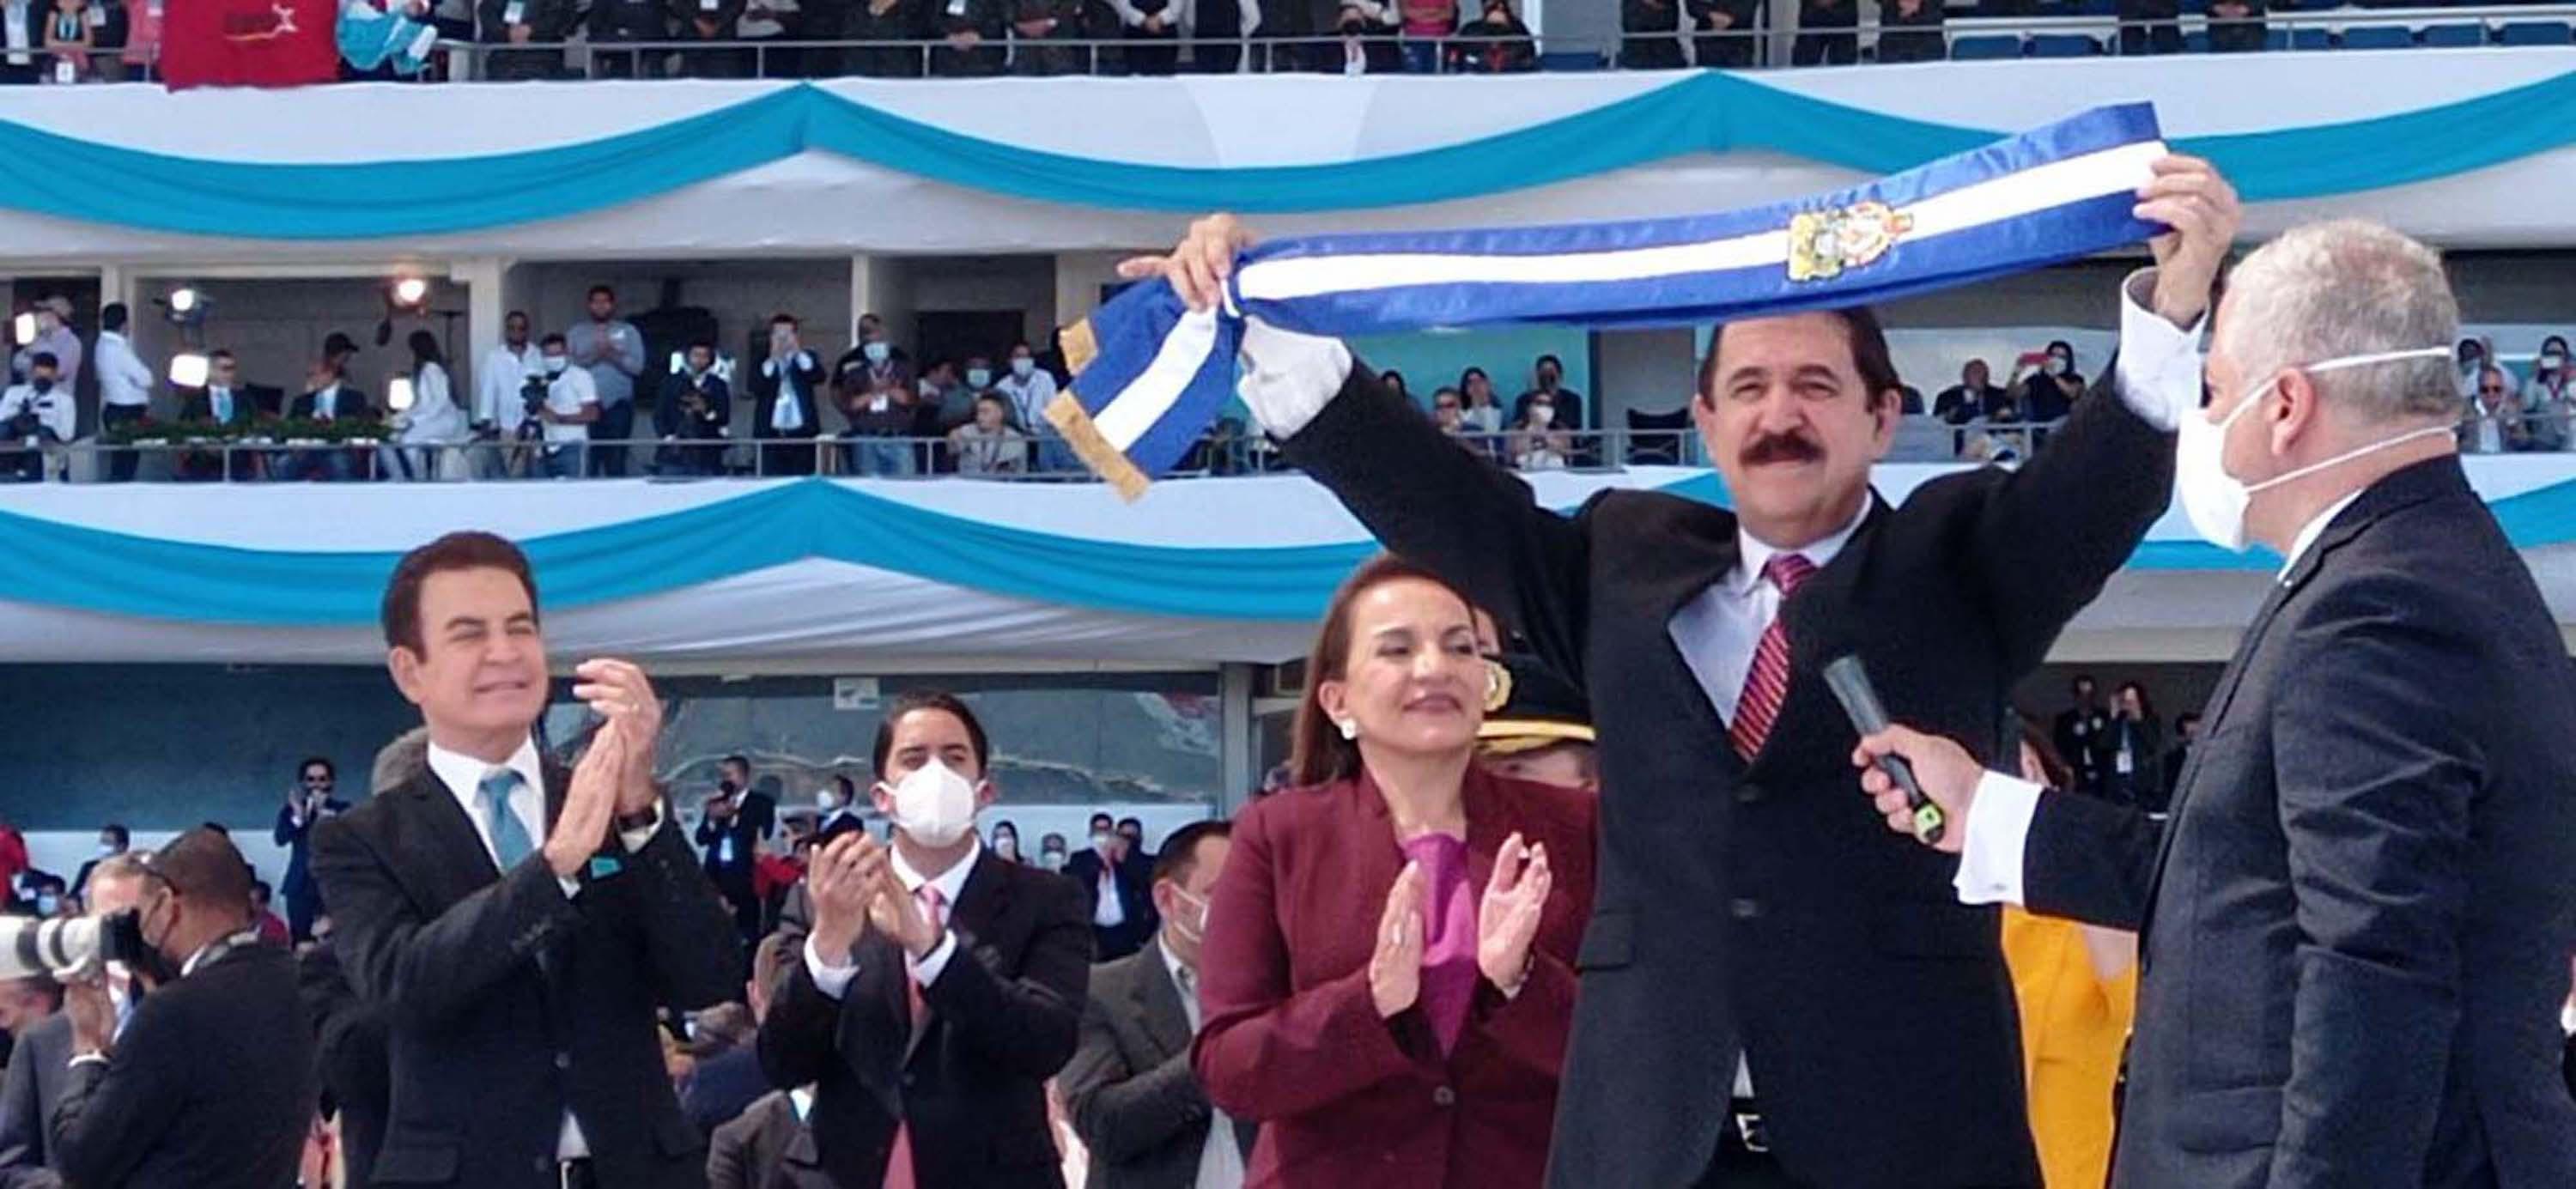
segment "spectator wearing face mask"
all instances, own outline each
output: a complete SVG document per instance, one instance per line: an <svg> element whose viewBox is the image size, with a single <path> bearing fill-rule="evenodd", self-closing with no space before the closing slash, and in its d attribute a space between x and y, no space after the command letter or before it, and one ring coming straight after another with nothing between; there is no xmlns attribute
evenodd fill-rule
<svg viewBox="0 0 2576 1189"><path fill-rule="evenodd" d="M2073 349L2070 343L2060 340L2049 343L2036 370L2023 381L2019 403L2024 419L2035 424L2050 424L2065 418L2071 410L2073 401L2083 393L2087 381L2076 369Z"/></svg>
<svg viewBox="0 0 2576 1189"><path fill-rule="evenodd" d="M77 412L70 385L60 382L56 358L49 352L37 352L28 361L28 379L0 393L0 442L18 449L0 449L0 473L13 473L20 482L36 482L44 479L46 454L72 439L75 432Z"/></svg>
<svg viewBox="0 0 2576 1189"><path fill-rule="evenodd" d="M2570 426L2571 415L2576 415L2576 384L2571 384L2568 343L2562 336L2552 335L2544 340L2534 362L2532 376L2522 387L2520 404L2528 425L2531 449L2555 451L2566 449L2571 439Z"/></svg>
<svg viewBox="0 0 2576 1189"><path fill-rule="evenodd" d="M1515 469L1526 471L1562 470L1568 466L1576 450L1572 435L1556 427L1559 410L1553 399L1543 394L1533 394L1537 399L1525 397L1521 403L1522 418L1508 438L1506 449Z"/></svg>
<svg viewBox="0 0 2576 1189"><path fill-rule="evenodd" d="M896 699L880 723L874 750L877 804L895 823L890 847L863 835L844 836L816 855L807 883L790 896L779 934L796 952L760 1029L759 1052L773 1087L813 1087L808 1122L818 1169L841 1186L1045 1186L1055 1184L1060 1158L1050 1130L1044 1086L1073 1053L1088 981L1088 948L1078 891L1058 878L991 856L975 830L976 815L996 796L988 778L991 744L970 707L951 694L918 691Z"/></svg>
<svg viewBox="0 0 2576 1189"><path fill-rule="evenodd" d="M69 890L75 897L87 895L89 884L94 873L105 861L129 852L130 846L130 832L126 826L116 823L102 825L96 856L84 861L78 869Z"/></svg>
<svg viewBox="0 0 2576 1189"><path fill-rule="evenodd" d="M1127 840L1117 833L1108 814L1094 814L1089 825L1089 849L1069 855L1062 870L1082 888L1094 939L1094 957L1110 961L1136 952L1153 931L1147 920L1148 893L1127 861Z"/></svg>
<svg viewBox="0 0 2576 1189"><path fill-rule="evenodd" d="M2509 377L2501 366L2490 364L2482 366L2471 412L2459 430L2460 449L2469 453L2494 454L2525 451L2531 448L2530 422L2523 414Z"/></svg>
<svg viewBox="0 0 2576 1189"><path fill-rule="evenodd" d="M2492 343L2482 338L2461 338L2455 350L2460 395L2464 406L2475 404L2479 389L2480 373L2493 357Z"/></svg>
<svg viewBox="0 0 2576 1189"><path fill-rule="evenodd" d="M1536 359L1533 366L1534 387L1519 397L1513 411L1514 423L1527 423L1527 410L1535 402L1543 399L1554 406L1551 424L1558 429L1579 432L1587 427L1582 394L1562 386L1563 364L1556 355L1544 354Z"/></svg>
<svg viewBox="0 0 2576 1189"><path fill-rule="evenodd" d="M542 428L541 473L556 479L577 479L583 474L591 427L601 419L600 397L590 370L573 366L564 334L549 334L541 341L542 367L548 378L545 398L535 411Z"/></svg>
<svg viewBox="0 0 2576 1189"><path fill-rule="evenodd" d="M1012 347L1007 359L1007 370L993 380L993 388L1011 402L1014 423L1024 431L1035 435L1046 436L1051 426L1046 417L1047 407L1057 396L1057 384L1052 374L1037 366L1035 354L1029 344L1021 342Z"/></svg>
<svg viewBox="0 0 2576 1189"><path fill-rule="evenodd" d="M1341 0L1334 27L1341 37L1336 70L1343 74L1392 73L1401 69L1402 56L1392 37L1401 26L1397 0Z"/></svg>
<svg viewBox="0 0 2576 1189"><path fill-rule="evenodd" d="M1622 38L1619 65L1627 69L1678 69L1685 65L1677 34L1680 21L1677 0L1620 0Z"/></svg>
<svg viewBox="0 0 2576 1189"><path fill-rule="evenodd" d="M1068 843L1063 835L1051 832L1042 836L1036 858L1035 865L1042 870L1055 873L1063 872L1068 862Z"/></svg>
<svg viewBox="0 0 2576 1189"><path fill-rule="evenodd" d="M817 798L823 813L816 828L816 847L826 846L844 833L865 832L865 823L857 806L855 781L845 775L835 775L830 784Z"/></svg>
<svg viewBox="0 0 2576 1189"><path fill-rule="evenodd" d="M62 1166L51 1136L51 1120L69 1075L73 1046L72 1019L59 1013L28 1028L18 1036L6 1066L5 1087L0 1089L0 1185L12 1189L59 1189ZM86 912L94 919L140 908L149 889L149 875L142 856L128 854L101 861L86 886ZM112 980L108 990L113 1010L120 1020L132 1014L135 998L130 976Z"/></svg>
<svg viewBox="0 0 2576 1189"><path fill-rule="evenodd" d="M1173 832L1152 876L1152 894L1164 923L1153 944L1125 958L1095 966L1083 1017L1080 1046L1060 1077L1069 1114L1090 1155L1087 1189L1240 1189L1258 1128L1232 1119L1212 1105L1190 1066L1191 1044L1203 1023L1197 990L1208 903L1231 846L1227 822L1206 820Z"/></svg>
<svg viewBox="0 0 2576 1189"><path fill-rule="evenodd" d="M1505 73L1535 70L1536 56L1530 30L1519 18L1508 0L1485 0L1479 18L1458 29L1459 39L1450 45L1450 69L1456 73Z"/></svg>
<svg viewBox="0 0 2576 1189"><path fill-rule="evenodd" d="M775 835L776 797L765 788L774 778L763 776L761 786L753 786L750 760L738 754L723 759L718 791L705 800L695 840L704 850L704 873L733 907L737 926L747 939L756 940L761 928L761 904L752 883L758 845Z"/></svg>
<svg viewBox="0 0 2576 1189"><path fill-rule="evenodd" d="M990 844L997 857L1016 863L1028 863L1028 858L1022 854L1016 824L1006 820L995 823L990 832Z"/></svg>

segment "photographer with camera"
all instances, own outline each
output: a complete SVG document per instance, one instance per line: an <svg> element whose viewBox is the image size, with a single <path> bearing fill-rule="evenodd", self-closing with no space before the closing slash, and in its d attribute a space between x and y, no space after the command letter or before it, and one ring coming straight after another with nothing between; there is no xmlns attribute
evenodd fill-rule
<svg viewBox="0 0 2576 1189"><path fill-rule="evenodd" d="M774 835L776 820L776 797L753 786L750 759L736 753L721 761L718 791L706 798L695 839L705 850L704 871L734 909L737 926L747 940L757 940L761 929L762 903L753 884L759 845ZM762 780L763 785L773 784L775 776Z"/></svg>
<svg viewBox="0 0 2576 1189"><path fill-rule="evenodd" d="M523 385L522 398L527 419L520 428L521 441L542 440L542 471L549 478L565 479L581 477L590 435L587 427L601 419L600 397L590 371L572 366L564 334L548 334L541 342L542 368ZM530 423L539 427L534 436L527 431Z"/></svg>
<svg viewBox="0 0 2576 1189"><path fill-rule="evenodd" d="M75 436L78 412L70 385L60 382L60 369L54 353L38 351L28 357L28 379L0 393L0 442L16 449L0 449L0 474L13 474L21 482L40 482L44 476L46 454Z"/></svg>
<svg viewBox="0 0 2576 1189"><path fill-rule="evenodd" d="M655 413L656 430L665 442L723 442L733 397L725 377L717 372L714 344L701 340L689 344L680 366L668 377ZM671 450L680 473L701 476L721 475L724 471L722 445L682 446Z"/></svg>
<svg viewBox="0 0 2576 1189"><path fill-rule="evenodd" d="M477 374L477 391L472 414L473 439L477 444L471 455L471 474L478 480L525 476L527 450L499 445L504 442L525 443L537 437L542 426L530 423L530 407L524 395L532 376L542 384L545 377L542 352L530 336L531 322L526 312L513 310L504 317L504 341L485 354Z"/></svg>
<svg viewBox="0 0 2576 1189"><path fill-rule="evenodd" d="M258 944L251 918L251 869L228 838L214 829L192 829L144 862L146 890L138 921L144 948L136 963L151 985L126 1015L118 1010L103 976L76 980L66 991L74 1049L62 1095L49 1120L57 1165L67 1183L88 1186L272 1189L294 1181L316 1095L313 1039L297 989L296 961L283 949Z"/></svg>
<svg viewBox="0 0 2576 1189"><path fill-rule="evenodd" d="M52 1116L67 1083L74 1044L71 1015L60 1012L25 1031L17 1040L0 1089L0 1189L60 1189L62 1183L50 1132ZM147 869L140 854L121 853L98 860L84 885L89 921L99 922L138 910L147 892ZM106 982L110 1005L120 1020L130 1015L135 1005L135 975L120 962L107 967ZM84 966L95 959L94 948L65 956Z"/></svg>

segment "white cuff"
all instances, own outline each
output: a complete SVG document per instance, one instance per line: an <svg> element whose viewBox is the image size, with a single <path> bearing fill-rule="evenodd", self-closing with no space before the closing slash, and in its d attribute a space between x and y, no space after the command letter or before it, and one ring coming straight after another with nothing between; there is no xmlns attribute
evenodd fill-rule
<svg viewBox="0 0 2576 1189"><path fill-rule="evenodd" d="M1954 890L1962 904L2023 903L2023 858L2027 837L2043 786L1989 771L1979 780L1966 822L1961 862L1954 880Z"/></svg>
<svg viewBox="0 0 2576 1189"><path fill-rule="evenodd" d="M663 809L658 801L651 807L652 820L649 824L620 832L619 836L625 850L629 853L635 853L643 849L663 822Z"/></svg>
<svg viewBox="0 0 2576 1189"><path fill-rule="evenodd" d="M809 974L818 989L829 998L840 999L858 972L855 960L846 965L833 965L823 960L810 934L803 949L804 961Z"/></svg>
<svg viewBox="0 0 2576 1189"><path fill-rule="evenodd" d="M1284 439L1295 435L1314 419L1340 391L1352 368L1352 355L1341 340L1276 329L1256 317L1247 317L1241 348L1244 361L1238 392L1255 418L1272 436Z"/></svg>
<svg viewBox="0 0 2576 1189"><path fill-rule="evenodd" d="M2182 416L2195 414L2201 406L2202 378L2198 342L2209 317L2206 311L2190 328L2178 328L2150 308L2156 269L2146 267L2130 274L2121 286L2121 334L2115 384L2123 400L2146 422L2165 432L2175 432Z"/></svg>
<svg viewBox="0 0 2576 1189"><path fill-rule="evenodd" d="M957 946L954 933L943 930L940 942L920 960L912 964L912 974L917 984L925 988L935 983L956 952Z"/></svg>
<svg viewBox="0 0 2576 1189"><path fill-rule="evenodd" d="M580 889L580 885L577 879L558 875L555 880L568 901L577 899Z"/></svg>

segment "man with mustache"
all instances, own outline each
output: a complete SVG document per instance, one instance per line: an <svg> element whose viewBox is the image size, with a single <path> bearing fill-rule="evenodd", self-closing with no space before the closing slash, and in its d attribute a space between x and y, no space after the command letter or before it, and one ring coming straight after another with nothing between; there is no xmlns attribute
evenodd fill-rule
<svg viewBox="0 0 2576 1189"><path fill-rule="evenodd" d="M2125 355L2038 456L2015 472L1981 468L1929 482L1895 508L1871 493L1870 470L1893 442L1902 392L1879 322L1866 308L1744 320L1717 328L1699 375L1692 417L1732 499L1731 511L1654 492L1605 492L1570 518L1540 507L1526 485L1458 450L1341 344L1247 324L1244 399L1294 463L1333 490L1383 542L1505 618L1546 664L1588 686L1600 740L1602 849L1597 907L1578 960L1582 981L1555 1132L1551 1178L1557 1186L1829 1186L1851 1189L2040 1185L2024 1109L2012 995L1993 912L1958 904L1949 887L1956 865L1890 835L1851 784L1852 729L1818 675L1837 656L1861 656L1897 719L1945 725L1991 760L2006 743L2000 711L2013 687L2130 553L2168 501L2175 425L2200 396L2195 337L2238 218L2234 193L2206 162L2169 156L2139 192L2138 216L2173 227L2122 290ZM1165 275L1195 309L1213 304L1249 234L1229 216L1202 220L1172 255L1128 261L1125 276Z"/></svg>

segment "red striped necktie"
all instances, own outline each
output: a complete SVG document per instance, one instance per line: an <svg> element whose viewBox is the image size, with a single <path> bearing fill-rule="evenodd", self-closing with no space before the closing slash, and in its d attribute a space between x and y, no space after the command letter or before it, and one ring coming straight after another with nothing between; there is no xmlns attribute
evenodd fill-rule
<svg viewBox="0 0 2576 1189"><path fill-rule="evenodd" d="M1797 553L1780 553L1769 559L1761 574L1780 591L1780 606L1759 640L1728 734L1740 756L1750 762L1759 752L1776 721L1788 691L1790 676L1790 651L1785 622L1785 601L1817 569L1808 559Z"/></svg>

